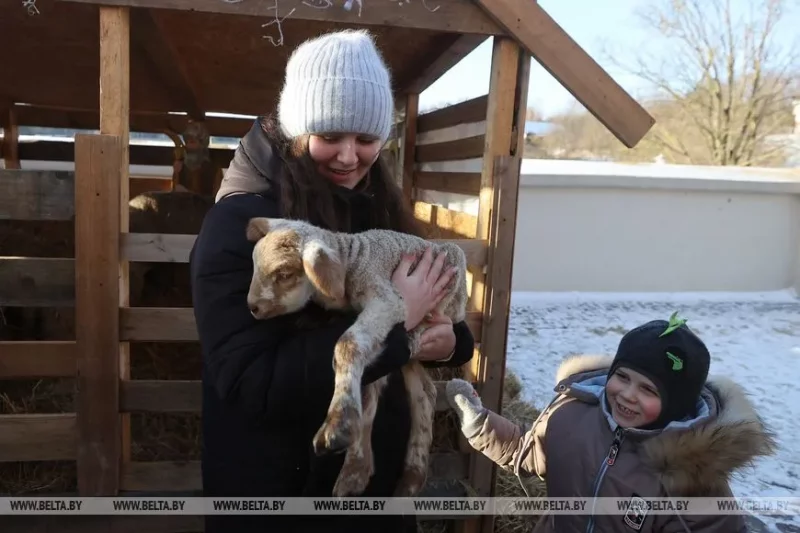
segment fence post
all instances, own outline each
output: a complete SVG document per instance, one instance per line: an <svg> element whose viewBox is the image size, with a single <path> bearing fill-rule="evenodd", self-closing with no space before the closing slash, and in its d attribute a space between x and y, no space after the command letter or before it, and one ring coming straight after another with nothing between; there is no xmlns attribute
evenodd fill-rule
<svg viewBox="0 0 800 533"><path fill-rule="evenodd" d="M119 295L118 284L120 256L119 245L122 142L120 136L76 134L75 139L75 329L77 360L77 394L76 409L78 425L77 469L79 495L88 496L116 496L119 487L121 450L119 400Z"/></svg>

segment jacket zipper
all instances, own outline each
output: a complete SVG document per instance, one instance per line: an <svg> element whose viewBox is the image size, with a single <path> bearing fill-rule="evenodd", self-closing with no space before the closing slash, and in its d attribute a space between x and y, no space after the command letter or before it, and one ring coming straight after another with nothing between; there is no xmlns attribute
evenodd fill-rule
<svg viewBox="0 0 800 533"><path fill-rule="evenodd" d="M592 497L597 498L605 475L609 467L614 466L621 444L624 439L624 430L620 426L615 430L614 439L595 478L592 490ZM594 529L594 517L592 514L587 525L586 533L593 533Z"/></svg>

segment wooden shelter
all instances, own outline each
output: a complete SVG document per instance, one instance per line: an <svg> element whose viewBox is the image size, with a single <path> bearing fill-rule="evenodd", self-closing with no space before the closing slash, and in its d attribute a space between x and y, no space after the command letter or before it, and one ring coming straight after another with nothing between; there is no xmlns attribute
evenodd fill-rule
<svg viewBox="0 0 800 533"><path fill-rule="evenodd" d="M129 262L186 262L195 235L129 233L127 203L138 188L129 173L131 163L170 164L171 150L130 145L130 132L181 131L188 118L204 119L212 136L242 136L253 122L248 118L205 116L209 112L251 115L272 111L282 84L284 63L297 44L317 34L345 27L365 26L373 31L392 72L401 121L398 132L400 175L406 196L431 229L431 238L457 239L469 255L472 278L470 323L479 345L466 375L476 383L485 404L499 412L502 393L518 189L531 56L538 60L625 145L632 148L655 122L532 0L357 0L348 3L326 0L38 0L26 7L18 1L3 0L0 21L0 47L13 53L4 54L0 86L0 125L4 126L3 156L8 170L0 171L0 219L74 220L75 259L0 258L0 287L0 305L40 305L57 300L76 309L75 340L52 342L22 341L0 342L0 379L77 375L76 413L0 415L0 461L76 460L80 495L188 492L201 489L197 462L143 463L130 460L129 412L199 412L199 381L130 380L128 365L129 343L191 341L198 339L191 308L149 308L129 306ZM418 116L418 95L488 37L494 37L489 94L485 96ZM462 480L478 495L492 495L496 470L487 460L462 448L460 453L435 455L431 479ZM420 202L416 193L424 189L468 193L481 199L477 218ZM42 126L100 130L75 136L75 143L16 143L17 126ZM200 531L202 521L166 516L147 523L115 516L115 531ZM74 153L74 172L16 170L20 159L69 161ZM483 161L479 172L448 171L447 164L470 158ZM457 131L451 141L419 144L417 137L443 130ZM492 531L492 516L464 520L464 529ZM464 124L479 124L480 134L457 135ZM223 150L216 155L225 166L233 153ZM110 517L96 517L101 530ZM88 522L81 522L80 531L92 531Z"/></svg>

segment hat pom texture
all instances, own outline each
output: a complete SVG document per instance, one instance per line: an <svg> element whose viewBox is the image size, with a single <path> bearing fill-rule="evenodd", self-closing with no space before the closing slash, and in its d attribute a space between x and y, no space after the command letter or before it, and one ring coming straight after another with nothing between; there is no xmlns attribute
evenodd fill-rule
<svg viewBox="0 0 800 533"><path fill-rule="evenodd" d="M387 140L392 127L394 107L390 74L370 34L365 30L347 30L327 34L306 41L296 48L287 63L285 81L279 100L279 120L286 133L292 137L307 134L338 133L354 133L377 136L383 143Z"/></svg>

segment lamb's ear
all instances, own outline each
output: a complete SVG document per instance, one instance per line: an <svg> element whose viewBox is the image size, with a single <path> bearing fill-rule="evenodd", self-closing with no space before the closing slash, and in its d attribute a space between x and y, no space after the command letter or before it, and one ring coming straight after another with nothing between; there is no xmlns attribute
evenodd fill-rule
<svg viewBox="0 0 800 533"><path fill-rule="evenodd" d="M259 217L257 218L251 218L246 228L246 236L249 241L256 242L267 234L270 230L268 218Z"/></svg>
<svg viewBox="0 0 800 533"><path fill-rule="evenodd" d="M318 291L326 297L336 301L342 301L345 296L345 268L333 250L323 242L315 239L307 242L303 250L303 266L306 274Z"/></svg>

